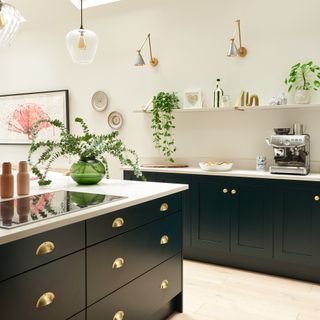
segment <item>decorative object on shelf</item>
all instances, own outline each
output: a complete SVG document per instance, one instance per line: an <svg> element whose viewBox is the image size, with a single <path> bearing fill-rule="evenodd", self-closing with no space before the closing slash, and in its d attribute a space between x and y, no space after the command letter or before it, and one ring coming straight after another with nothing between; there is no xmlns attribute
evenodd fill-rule
<svg viewBox="0 0 320 320"><path fill-rule="evenodd" d="M120 130L123 125L123 116L118 112L112 112L108 117L108 123L111 128L115 130Z"/></svg>
<svg viewBox="0 0 320 320"><path fill-rule="evenodd" d="M12 172L12 164L9 162L4 162L2 165L2 174L0 178L1 182L1 197L4 198L12 198L14 195L14 178Z"/></svg>
<svg viewBox="0 0 320 320"><path fill-rule="evenodd" d="M266 167L267 159L265 156L257 156L256 159L256 171L260 171L262 172L266 171Z"/></svg>
<svg viewBox="0 0 320 320"><path fill-rule="evenodd" d="M202 170L207 171L228 171L232 170L233 164L233 163L226 162L208 161L206 162L200 162L199 165Z"/></svg>
<svg viewBox="0 0 320 320"><path fill-rule="evenodd" d="M83 0L81 0L81 21L80 28L70 31L66 36L66 40L67 48L72 59L74 63L83 64L89 64L93 62L95 58L98 46L98 37L94 32L87 29L84 29L83 24Z"/></svg>
<svg viewBox="0 0 320 320"><path fill-rule="evenodd" d="M222 101L222 97L224 93L222 89L221 87L220 89L220 79L217 79L217 82L216 87L213 94L213 102L212 107L215 108L220 108L221 106Z"/></svg>
<svg viewBox="0 0 320 320"><path fill-rule="evenodd" d="M221 99L221 108L230 108L231 106L231 99L229 95L223 95Z"/></svg>
<svg viewBox="0 0 320 320"><path fill-rule="evenodd" d="M239 19L235 21L236 25L236 29L232 38L231 39L230 47L227 56L230 57L245 57L247 54L247 50L246 48L242 46L242 39L240 23L240 19ZM235 37L237 32L238 32L239 42L239 50L235 42Z"/></svg>
<svg viewBox="0 0 320 320"><path fill-rule="evenodd" d="M185 90L184 95L184 108L187 109L199 109L203 107L203 100L202 91L198 89L194 89L196 90Z"/></svg>
<svg viewBox="0 0 320 320"><path fill-rule="evenodd" d="M146 112L152 108L153 98L153 96L143 108L143 111Z"/></svg>
<svg viewBox="0 0 320 320"><path fill-rule="evenodd" d="M276 97L277 96L273 96L268 102L270 106L283 105L287 105L287 98L285 94L286 93L282 93L282 94Z"/></svg>
<svg viewBox="0 0 320 320"><path fill-rule="evenodd" d="M235 109L240 110L241 110L241 107L249 107L256 106L256 108L260 104L258 95L254 94L250 96L249 92L241 91L241 92L237 100L235 105Z"/></svg>
<svg viewBox="0 0 320 320"><path fill-rule="evenodd" d="M288 87L288 92L290 92L293 88L296 89L295 98L295 102L298 104L309 104L311 100L311 91L313 88L316 92L320 87L320 67L311 61L303 64L299 63L292 66L289 76L285 81L285 83Z"/></svg>
<svg viewBox="0 0 320 320"><path fill-rule="evenodd" d="M71 134L60 120L40 120L34 126L32 131L33 137L32 144L29 153L28 160L32 167L32 171L39 179L39 185L47 185L52 182L46 179L47 173L54 161L61 157L74 156L78 156L80 160L71 167L71 177L79 184L95 184L102 180L104 176L108 176L108 164L104 154L109 154L117 158L122 165L131 167L138 178L144 179L139 167L139 161L136 152L126 147L122 140L118 138L119 133L115 131L109 134L97 135L90 132L84 120L76 117L75 122L81 125L83 131L83 135ZM59 139L42 141L38 142L37 140L39 129L37 128L47 121L52 127L56 128L60 131L60 135ZM32 156L38 151L42 152L35 163L32 162ZM40 171L39 166L44 166L44 172Z"/></svg>
<svg viewBox="0 0 320 320"><path fill-rule="evenodd" d="M152 118L153 140L156 149L160 150L166 160L170 162L174 162L173 156L176 150L175 141L174 142L173 132L172 132L175 127L173 123L175 118L172 113L174 109L178 108L179 99L175 93L161 92L153 98L153 107L151 111L153 116Z"/></svg>
<svg viewBox="0 0 320 320"><path fill-rule="evenodd" d="M91 103L93 107L96 111L101 112L105 110L108 106L108 97L106 93L102 91L96 91L92 97Z"/></svg>
<svg viewBox="0 0 320 320"><path fill-rule="evenodd" d="M6 46L11 44L15 36L19 29L21 23L26 21L15 7L10 4L0 0L0 46Z"/></svg>
<svg viewBox="0 0 320 320"><path fill-rule="evenodd" d="M20 161L19 164L19 168L17 176L17 194L20 196L24 195L28 195L30 192L30 176L28 170L28 163L25 161Z"/></svg>
<svg viewBox="0 0 320 320"><path fill-rule="evenodd" d="M2 115L0 119L0 144L13 144L17 145L24 144L31 144L32 138L32 126L39 120L51 119L55 118L60 120L69 129L69 117L68 90L60 90L58 91L53 91L4 95L0 96L0 107ZM41 126L39 126L39 138L47 139L55 136L56 132L54 128L48 123L43 122Z"/></svg>
<svg viewBox="0 0 320 320"><path fill-rule="evenodd" d="M145 66L145 62L142 56L141 52L147 42L148 42L149 47L150 59L150 65L154 67L156 67L157 66L159 62L157 58L153 56L152 50L151 35L150 33L149 33L146 38L139 50L137 50L137 59L135 65L136 66Z"/></svg>

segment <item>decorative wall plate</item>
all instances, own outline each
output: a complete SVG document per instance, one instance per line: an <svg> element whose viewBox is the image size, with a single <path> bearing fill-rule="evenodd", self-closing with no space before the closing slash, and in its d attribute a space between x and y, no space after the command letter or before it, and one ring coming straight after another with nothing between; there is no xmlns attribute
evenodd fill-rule
<svg viewBox="0 0 320 320"><path fill-rule="evenodd" d="M102 112L107 108L108 104L108 97L106 93L102 91L98 91L93 94L91 102L93 107L96 111Z"/></svg>
<svg viewBox="0 0 320 320"><path fill-rule="evenodd" d="M122 115L118 112L112 112L108 117L108 123L111 128L115 130L119 130L122 127L123 123L123 119Z"/></svg>

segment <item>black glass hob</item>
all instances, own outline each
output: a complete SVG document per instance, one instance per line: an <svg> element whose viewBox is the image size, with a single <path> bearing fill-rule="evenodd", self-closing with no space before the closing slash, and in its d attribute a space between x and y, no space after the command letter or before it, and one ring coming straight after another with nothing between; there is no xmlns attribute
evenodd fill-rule
<svg viewBox="0 0 320 320"><path fill-rule="evenodd" d="M7 229L11 229L28 224L34 223L45 220L97 206L121 200L126 197L98 194L66 191L57 191L48 193L30 196L17 199L0 202L0 228Z"/></svg>

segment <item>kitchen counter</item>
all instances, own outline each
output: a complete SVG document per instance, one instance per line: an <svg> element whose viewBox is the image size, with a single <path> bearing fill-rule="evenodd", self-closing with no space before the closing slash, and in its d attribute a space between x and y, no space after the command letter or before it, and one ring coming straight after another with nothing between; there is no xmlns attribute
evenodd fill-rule
<svg viewBox="0 0 320 320"><path fill-rule="evenodd" d="M217 176L235 177L250 178L254 178L271 179L278 180L309 181L313 181L317 182L320 181L320 173L311 173L306 176L291 175L281 174L272 174L268 172L261 172L253 170L243 170L237 169L230 171L225 172L221 172L205 171L200 168L196 167L180 168L153 168L141 167L142 172L157 172L161 173L184 174L198 175ZM130 171L130 168L123 167L123 170Z"/></svg>
<svg viewBox="0 0 320 320"><path fill-rule="evenodd" d="M40 194L61 190L74 191L90 193L98 193L125 197L127 198L108 204L104 204L61 216L16 228L10 230L0 229L0 245L61 227L103 215L156 199L189 189L187 185L169 184L145 182L114 180L103 180L99 185L93 186L79 186L69 177L56 177L50 186L40 187L34 180L31 185L31 195Z"/></svg>

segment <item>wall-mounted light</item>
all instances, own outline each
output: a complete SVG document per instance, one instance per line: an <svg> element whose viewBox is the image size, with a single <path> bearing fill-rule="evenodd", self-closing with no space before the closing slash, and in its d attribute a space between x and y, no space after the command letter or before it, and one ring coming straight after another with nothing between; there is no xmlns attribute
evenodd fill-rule
<svg viewBox="0 0 320 320"><path fill-rule="evenodd" d="M230 57L237 57L237 56L241 57L245 57L247 54L247 50L246 48L242 46L242 37L241 32L240 19L239 19L235 21L236 25L236 29L234 34L232 38L231 39L230 47L227 56ZM235 37L237 32L238 32L239 42L239 48L237 48L235 41Z"/></svg>
<svg viewBox="0 0 320 320"><path fill-rule="evenodd" d="M84 29L83 24L83 1L81 0L80 6L81 14L81 24L79 29L76 29L69 32L66 37L66 42L69 53L75 63L82 64L88 64L92 63L96 55L98 44L98 37L94 32L87 29Z"/></svg>
<svg viewBox="0 0 320 320"><path fill-rule="evenodd" d="M153 56L152 49L151 38L151 34L149 33L146 38L141 47L138 51L137 49L137 59L135 65L136 66L145 66L145 62L142 55L141 56L141 52L148 40L149 48L150 58L150 62L151 66L155 67L157 66L159 62L157 58Z"/></svg>
<svg viewBox="0 0 320 320"><path fill-rule="evenodd" d="M26 21L21 15L19 11L13 6L1 0L0 1L0 46L3 46L10 45L13 39L19 28L20 24L21 23L25 21Z"/></svg>

